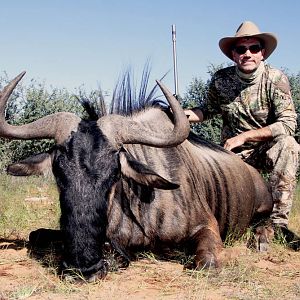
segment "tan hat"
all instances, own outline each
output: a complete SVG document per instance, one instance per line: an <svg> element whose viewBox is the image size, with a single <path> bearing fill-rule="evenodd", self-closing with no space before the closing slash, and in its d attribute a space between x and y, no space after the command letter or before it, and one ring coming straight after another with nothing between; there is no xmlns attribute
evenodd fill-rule
<svg viewBox="0 0 300 300"><path fill-rule="evenodd" d="M265 50L264 58L267 59L275 49L277 45L277 39L275 35L271 33L261 33L259 29L253 22L249 21L244 21L238 28L234 37L226 37L222 38L219 42L219 46L222 52L228 57L232 60L233 60L232 53L233 46L234 46L238 39L245 37L251 37L258 38L263 41Z"/></svg>

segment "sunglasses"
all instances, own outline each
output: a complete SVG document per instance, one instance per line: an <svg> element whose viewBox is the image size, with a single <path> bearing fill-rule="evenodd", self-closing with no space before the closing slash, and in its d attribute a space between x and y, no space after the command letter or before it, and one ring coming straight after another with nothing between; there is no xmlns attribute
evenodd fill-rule
<svg viewBox="0 0 300 300"><path fill-rule="evenodd" d="M257 45L252 45L248 47L242 45L240 46L236 46L234 49L235 52L240 55L245 54L247 51L248 50L253 54L255 54L261 51L262 49L262 47L260 45L256 44Z"/></svg>

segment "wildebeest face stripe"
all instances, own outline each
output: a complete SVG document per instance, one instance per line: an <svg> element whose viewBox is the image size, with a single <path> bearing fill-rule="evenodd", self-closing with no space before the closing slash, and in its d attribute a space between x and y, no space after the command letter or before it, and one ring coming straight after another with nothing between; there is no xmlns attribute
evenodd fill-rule
<svg viewBox="0 0 300 300"><path fill-rule="evenodd" d="M119 178L119 166L117 158L117 152L109 147L108 143L97 126L93 126L90 122L83 122L77 132L73 134L72 138L63 151L58 151L58 155L54 161L53 170L55 176L60 190L61 218L61 228L65 237L65 251L68 255L65 259L68 266L78 269L84 268L86 269L98 263L102 257L102 246L105 240L105 235L107 223L107 200L109 196L111 188Z"/></svg>

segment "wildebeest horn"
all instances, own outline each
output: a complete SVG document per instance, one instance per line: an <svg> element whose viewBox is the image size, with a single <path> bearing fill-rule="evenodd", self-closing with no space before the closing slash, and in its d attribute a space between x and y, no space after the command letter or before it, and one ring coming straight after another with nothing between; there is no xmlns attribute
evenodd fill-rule
<svg viewBox="0 0 300 300"><path fill-rule="evenodd" d="M68 137L72 130L76 130L77 126L81 119L72 113L62 112L49 115L41 118L31 123L18 126L11 125L6 122L5 118L5 114L6 104L15 87L25 74L27 72L22 72L15 78L4 88L0 94L0 137L12 139L31 139L54 138L57 143L61 143Z"/></svg>
<svg viewBox="0 0 300 300"><path fill-rule="evenodd" d="M143 144L158 147L171 147L179 144L187 138L190 129L188 120L185 115L178 101L163 84L158 81L157 82L168 101L172 109L174 116L174 128L168 133L160 134L142 126L140 123L118 115L113 115L109 116L109 121L105 118L101 118L97 121L101 128L106 126L106 132L111 133L117 143L132 143ZM81 119L73 113L65 112L60 112L45 116L37 120L30 123L18 126L8 124L5 119L5 112L6 104L15 87L25 74L27 72L22 72L5 87L0 94L0 137L12 139L34 139L53 138L59 144L63 143L71 133L71 131L75 131Z"/></svg>
<svg viewBox="0 0 300 300"><path fill-rule="evenodd" d="M154 131L149 128L145 127L139 122L125 117L114 115L109 116L109 120L104 118L97 121L99 125L107 135L114 138L116 143L133 144L141 144L158 147L173 147L183 142L188 137L190 129L189 122L177 99L172 94L159 80L157 83L161 89L169 103L173 112L174 118L174 128L168 132L164 131L160 133Z"/></svg>

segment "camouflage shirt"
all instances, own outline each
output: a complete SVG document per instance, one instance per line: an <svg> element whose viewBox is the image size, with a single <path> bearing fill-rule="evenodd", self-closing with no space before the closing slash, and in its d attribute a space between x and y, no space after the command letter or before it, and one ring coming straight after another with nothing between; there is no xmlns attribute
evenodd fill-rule
<svg viewBox="0 0 300 300"><path fill-rule="evenodd" d="M281 71L264 64L261 75L255 83L247 83L238 76L235 66L228 67L220 70L215 73L210 84L207 96L202 109L205 120L217 114L221 114L223 121L223 127L221 140L223 144L229 138L248 130L261 128L268 125L274 137L284 134L287 135L294 135L296 124L296 114L293 101L291 95L288 79ZM244 145L247 148L252 145Z"/></svg>

